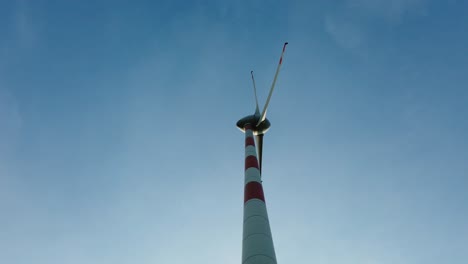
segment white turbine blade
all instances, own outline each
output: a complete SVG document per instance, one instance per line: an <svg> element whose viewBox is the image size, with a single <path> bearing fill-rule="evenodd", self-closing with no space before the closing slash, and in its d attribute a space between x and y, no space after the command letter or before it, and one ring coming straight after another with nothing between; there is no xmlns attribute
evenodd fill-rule
<svg viewBox="0 0 468 264"><path fill-rule="evenodd" d="M254 78L253 71L251 71L251 75L253 83L254 93L255 97L256 105L255 115L257 116L261 115L260 114L259 108L257 95L256 88L255 80Z"/></svg>
<svg viewBox="0 0 468 264"><path fill-rule="evenodd" d="M262 122L265 120L268 107L273 91L274 90L277 78L278 75L282 64L283 56L285 52L286 44L287 46L288 42L285 42L283 48L279 62L274 78L270 91L265 104L263 111L259 120L257 124L257 126Z"/></svg>

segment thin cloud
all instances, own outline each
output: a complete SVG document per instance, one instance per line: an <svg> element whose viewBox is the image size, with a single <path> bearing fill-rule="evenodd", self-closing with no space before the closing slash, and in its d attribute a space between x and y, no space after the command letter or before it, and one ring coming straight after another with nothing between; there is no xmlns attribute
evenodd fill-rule
<svg viewBox="0 0 468 264"><path fill-rule="evenodd" d="M340 46L347 49L355 49L364 46L366 40L370 39L371 31L377 27L394 27L403 24L406 16L411 15L427 15L427 9L426 11L427 0L396 0L392 1L378 0L347 0L340 5L333 11L328 13L324 18L324 29L335 41Z"/></svg>
<svg viewBox="0 0 468 264"><path fill-rule="evenodd" d="M34 17L32 10L25 1L18 1L16 6L12 8L11 12L12 14L10 28L12 32L11 37L4 42L8 46L10 50L14 49L23 48L29 48L34 46L37 42L39 36L38 31L38 21Z"/></svg>
<svg viewBox="0 0 468 264"><path fill-rule="evenodd" d="M11 153L15 146L18 140L18 136L23 122L17 102L8 90L5 89L0 86L0 186L8 186L5 181L8 181L7 177L11 177L14 173L11 169ZM7 194L6 190L0 189L0 193Z"/></svg>
<svg viewBox="0 0 468 264"><path fill-rule="evenodd" d="M7 145L11 144L13 137L18 133L20 129L22 124L22 120L17 103L13 96L7 90L0 87L0 152Z"/></svg>
<svg viewBox="0 0 468 264"><path fill-rule="evenodd" d="M17 39L18 43L19 41L20 46L25 47L31 46L35 41L37 37L36 32L34 28L32 19L31 18L24 7L20 7L17 11L15 15L15 27Z"/></svg>
<svg viewBox="0 0 468 264"><path fill-rule="evenodd" d="M8 22L5 26L6 31L0 38L0 74L2 74L2 69L8 68L10 63L16 60L23 55L25 50L32 48L38 44L39 36L40 21L34 18L31 8L23 1L18 1L16 5L10 8L7 12L11 13L11 17L9 17Z"/></svg>
<svg viewBox="0 0 468 264"><path fill-rule="evenodd" d="M325 31L341 46L348 49L353 49L359 47L364 40L365 35L361 28L357 25L353 23L348 23L337 17L333 16L325 16Z"/></svg>
<svg viewBox="0 0 468 264"><path fill-rule="evenodd" d="M345 4L346 8L353 12L359 13L367 17L385 21L385 22L393 24L398 24L403 22L404 16L413 13L425 13L426 0L394 0L390 1L382 0L347 0Z"/></svg>

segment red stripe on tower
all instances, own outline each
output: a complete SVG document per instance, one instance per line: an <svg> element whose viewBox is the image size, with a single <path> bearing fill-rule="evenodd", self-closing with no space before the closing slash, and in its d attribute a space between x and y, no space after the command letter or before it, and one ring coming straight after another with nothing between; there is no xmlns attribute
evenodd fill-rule
<svg viewBox="0 0 468 264"><path fill-rule="evenodd" d="M250 146L255 146L255 143L253 138L251 137L246 137L245 143L245 147Z"/></svg>
<svg viewBox="0 0 468 264"><path fill-rule="evenodd" d="M252 199L258 199L263 201L264 203L265 201L264 194L262 184L258 182L252 181L254 182L250 182L245 185L244 196L244 203Z"/></svg>
<svg viewBox="0 0 468 264"><path fill-rule="evenodd" d="M255 168L259 169L258 161L256 157L257 156L247 156L245 160L245 170L249 169L250 168Z"/></svg>

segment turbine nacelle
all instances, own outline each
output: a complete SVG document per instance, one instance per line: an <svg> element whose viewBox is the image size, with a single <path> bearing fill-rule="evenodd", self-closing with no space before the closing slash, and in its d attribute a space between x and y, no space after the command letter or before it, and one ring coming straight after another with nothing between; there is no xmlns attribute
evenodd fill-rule
<svg viewBox="0 0 468 264"><path fill-rule="evenodd" d="M239 129L243 132L245 133L244 128L246 124L251 124L254 135L261 135L267 132L271 125L270 121L266 118L261 122L259 124L260 118L260 116L253 114L255 115L250 115L243 118L239 120L236 124Z"/></svg>

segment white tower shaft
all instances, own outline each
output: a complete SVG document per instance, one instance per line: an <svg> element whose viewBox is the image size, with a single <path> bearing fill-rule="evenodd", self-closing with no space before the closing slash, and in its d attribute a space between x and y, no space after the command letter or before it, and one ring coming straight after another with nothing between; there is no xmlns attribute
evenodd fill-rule
<svg viewBox="0 0 468 264"><path fill-rule="evenodd" d="M275 253L265 201L256 150L251 124L244 125L245 133L245 178L244 201L243 233L242 254L242 264L277 264Z"/></svg>

